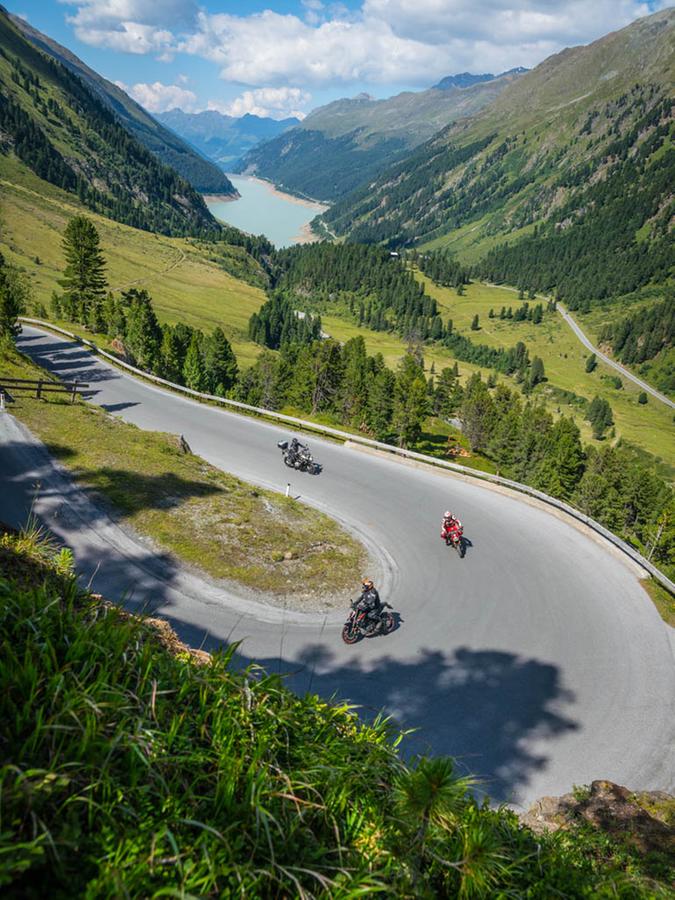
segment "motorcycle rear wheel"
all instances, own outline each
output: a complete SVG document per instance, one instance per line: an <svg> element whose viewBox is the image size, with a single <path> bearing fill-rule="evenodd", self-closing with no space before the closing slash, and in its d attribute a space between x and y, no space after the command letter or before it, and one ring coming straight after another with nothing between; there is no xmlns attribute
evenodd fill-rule
<svg viewBox="0 0 675 900"><path fill-rule="evenodd" d="M382 617L381 631L383 634L387 634L391 632L395 629L395 622L394 618L390 613L385 612Z"/></svg>
<svg viewBox="0 0 675 900"><path fill-rule="evenodd" d="M343 641L347 644L353 644L357 642L360 637L360 633L358 629L351 627L350 623L346 623L343 627L341 635Z"/></svg>
<svg viewBox="0 0 675 900"><path fill-rule="evenodd" d="M295 465L293 461L286 455L283 456L285 465L291 468L295 468Z"/></svg>

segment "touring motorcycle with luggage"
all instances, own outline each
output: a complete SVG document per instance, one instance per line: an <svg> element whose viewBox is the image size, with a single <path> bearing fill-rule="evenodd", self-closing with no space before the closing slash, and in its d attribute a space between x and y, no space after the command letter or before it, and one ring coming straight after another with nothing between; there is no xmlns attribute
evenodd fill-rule
<svg viewBox="0 0 675 900"><path fill-rule="evenodd" d="M294 438L290 442L285 440L277 442L277 446L281 451L285 465L296 470L308 472L310 474L318 474L322 471L322 466L314 460L309 448Z"/></svg>

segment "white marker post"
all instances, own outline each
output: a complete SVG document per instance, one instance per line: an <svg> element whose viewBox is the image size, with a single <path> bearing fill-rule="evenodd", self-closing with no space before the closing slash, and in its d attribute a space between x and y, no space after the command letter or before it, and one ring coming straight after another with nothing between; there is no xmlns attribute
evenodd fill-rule
<svg viewBox="0 0 675 900"><path fill-rule="evenodd" d="M286 497L289 497L290 493L290 483L287 483L285 494Z"/></svg>
<svg viewBox="0 0 675 900"><path fill-rule="evenodd" d="M0 412L4 412L5 410L5 396L4 392L0 392Z"/></svg>

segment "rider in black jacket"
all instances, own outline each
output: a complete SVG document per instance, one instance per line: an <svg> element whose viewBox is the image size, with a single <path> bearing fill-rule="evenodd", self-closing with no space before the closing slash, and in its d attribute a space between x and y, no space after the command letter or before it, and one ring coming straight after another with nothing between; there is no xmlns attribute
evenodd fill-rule
<svg viewBox="0 0 675 900"><path fill-rule="evenodd" d="M362 593L356 604L356 608L361 611L366 612L366 618L367 626L370 630L375 628L380 619L382 606L379 595L371 578L364 578L362 582Z"/></svg>

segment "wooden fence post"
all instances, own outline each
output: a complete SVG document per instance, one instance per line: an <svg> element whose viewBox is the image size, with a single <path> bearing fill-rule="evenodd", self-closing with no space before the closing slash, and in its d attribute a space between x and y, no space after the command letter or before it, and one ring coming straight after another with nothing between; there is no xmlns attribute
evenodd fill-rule
<svg viewBox="0 0 675 900"><path fill-rule="evenodd" d="M42 382L41 378L38 382L36 393L36 397L37 399L41 399L42 395Z"/></svg>
<svg viewBox="0 0 675 900"><path fill-rule="evenodd" d="M71 403L75 402L77 386L77 382L74 382L72 386L71 399Z"/></svg>

